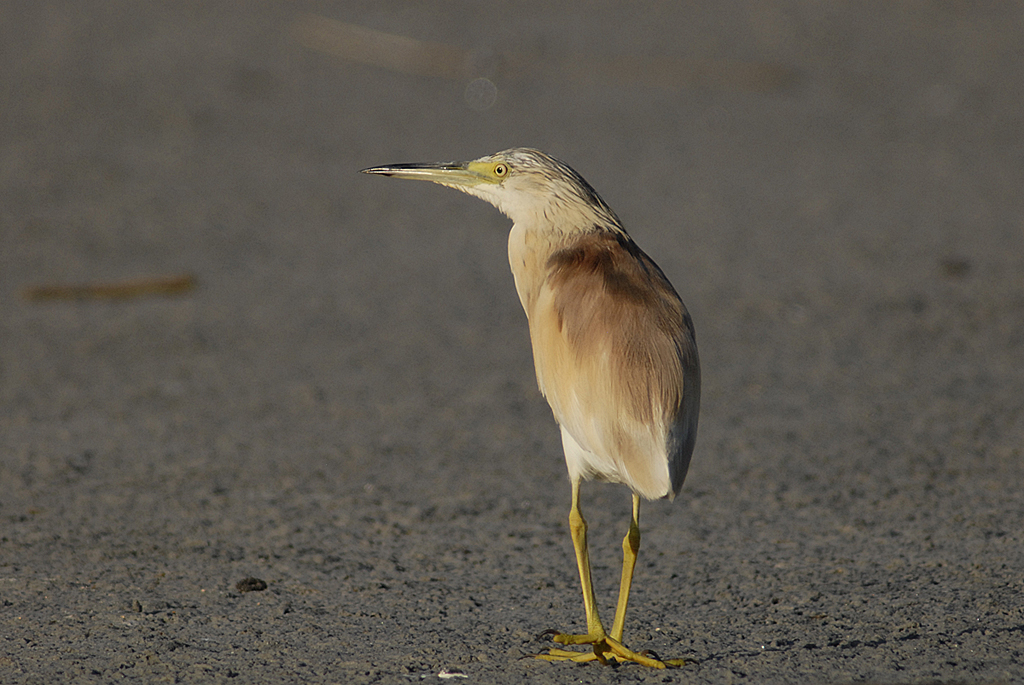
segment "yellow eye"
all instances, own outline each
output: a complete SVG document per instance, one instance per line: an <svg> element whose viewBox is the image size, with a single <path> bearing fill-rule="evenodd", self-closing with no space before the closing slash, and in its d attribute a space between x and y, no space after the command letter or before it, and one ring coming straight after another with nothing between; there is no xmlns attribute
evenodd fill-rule
<svg viewBox="0 0 1024 685"><path fill-rule="evenodd" d="M508 167L503 163L498 163L494 168L493 173L498 177L505 177L508 173Z"/></svg>

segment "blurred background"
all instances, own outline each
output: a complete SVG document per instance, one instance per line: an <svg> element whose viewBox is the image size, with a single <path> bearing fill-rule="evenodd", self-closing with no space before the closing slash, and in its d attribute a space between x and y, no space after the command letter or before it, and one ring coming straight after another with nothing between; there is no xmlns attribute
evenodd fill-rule
<svg viewBox="0 0 1024 685"><path fill-rule="evenodd" d="M441 188L360 176L359 169L387 163L470 159L513 146L535 146L569 163L588 179L674 283L694 317L705 376L701 428L688 482L679 501L648 506L634 612L638 646L696 659L684 677L837 680L947 677L988 681L1021 678L1024 380L1023 8L1017 3L588 3L434 2L89 3L11 2L0 5L0 608L0 679L132 674L372 682L455 668L493 682L565 678L562 668L520 659L534 633L583 618L565 521L570 500L556 427L534 381L527 329L506 262L507 220L482 202ZM630 500L624 489L594 485L583 494L601 560L594 572L611 599ZM258 605L233 584L251 573L271 584ZM572 670L601 682L614 672Z"/></svg>

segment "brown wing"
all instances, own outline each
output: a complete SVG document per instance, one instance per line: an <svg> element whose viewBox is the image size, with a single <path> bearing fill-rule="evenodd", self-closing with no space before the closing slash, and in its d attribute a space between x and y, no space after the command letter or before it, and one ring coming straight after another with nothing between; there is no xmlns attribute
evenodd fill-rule
<svg viewBox="0 0 1024 685"><path fill-rule="evenodd" d="M680 298L656 264L623 233L603 229L585 235L570 246L553 254L548 263L548 273L530 320L539 382L558 420L584 448L598 457L593 475L625 483L646 497L674 496L682 485L695 441L699 403L699 366L692 322Z"/></svg>

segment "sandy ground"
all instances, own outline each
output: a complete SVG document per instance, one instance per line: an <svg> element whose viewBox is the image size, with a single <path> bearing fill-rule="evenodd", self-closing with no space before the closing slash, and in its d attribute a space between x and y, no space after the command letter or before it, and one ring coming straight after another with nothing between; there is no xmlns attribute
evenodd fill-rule
<svg viewBox="0 0 1024 685"><path fill-rule="evenodd" d="M570 3L429 2L3 3L0 11L0 682L106 682L386 683L451 682L995 682L1024 680L1024 120L1024 11L1019 3L729 3L712 11L692 3L601 3L582 15ZM569 494L556 427L534 381L526 325L505 259L507 220L482 202L444 189L356 174L372 164L471 158L514 145L534 145L568 161L590 180L675 283L695 318L704 371L703 412L695 457L680 499L649 504L626 641L692 663L674 672L537 662L540 630L584 627L567 521ZM602 609L610 613L630 500L624 487L593 484L583 489ZM118 299L31 298L37 287L192 274L197 286L185 293ZM235 584L254 576L267 588L243 592Z"/></svg>

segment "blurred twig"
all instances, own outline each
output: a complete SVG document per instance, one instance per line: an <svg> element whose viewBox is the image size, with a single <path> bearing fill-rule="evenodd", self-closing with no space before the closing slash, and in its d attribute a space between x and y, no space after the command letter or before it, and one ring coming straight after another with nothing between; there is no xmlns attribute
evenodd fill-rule
<svg viewBox="0 0 1024 685"><path fill-rule="evenodd" d="M24 297L31 301L100 299L126 299L144 296L155 296L178 295L193 290L196 285L196 279L190 274L165 277L148 277L116 282L102 283L60 284L33 286L26 288L23 292Z"/></svg>
<svg viewBox="0 0 1024 685"><path fill-rule="evenodd" d="M544 57L527 53L508 53L481 57L472 52L444 44L423 41L378 31L312 14L301 14L290 27L291 37L304 47L351 61L409 74L457 79L474 78L474 64L497 63L505 78L521 79L544 77L572 83L603 83L634 84L663 89L678 89L688 87L731 89L765 92L786 88L797 80L797 71L783 65L763 62L626 55L608 57L581 53Z"/></svg>
<svg viewBox="0 0 1024 685"><path fill-rule="evenodd" d="M296 41L308 48L348 60L410 74L451 78L459 78L465 73L469 53L448 45L426 42L392 34L385 33L312 14L301 14L292 25L289 32Z"/></svg>

